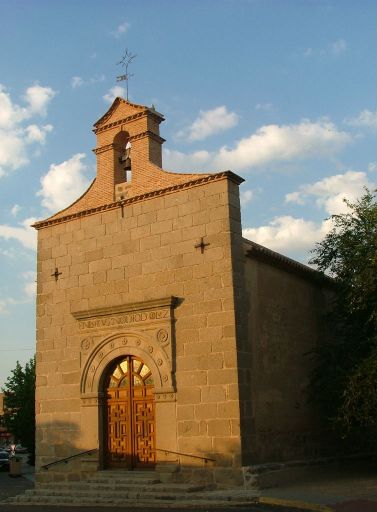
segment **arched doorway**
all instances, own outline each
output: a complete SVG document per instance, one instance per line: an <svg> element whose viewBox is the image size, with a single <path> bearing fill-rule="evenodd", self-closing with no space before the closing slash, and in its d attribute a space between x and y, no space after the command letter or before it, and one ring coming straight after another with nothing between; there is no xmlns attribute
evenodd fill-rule
<svg viewBox="0 0 377 512"><path fill-rule="evenodd" d="M137 357L129 355L118 359L110 365L104 382L106 395L104 440L105 452L105 464L107 468L144 469L153 467L156 461L155 448L155 417L154 384L150 369L142 360Z"/></svg>

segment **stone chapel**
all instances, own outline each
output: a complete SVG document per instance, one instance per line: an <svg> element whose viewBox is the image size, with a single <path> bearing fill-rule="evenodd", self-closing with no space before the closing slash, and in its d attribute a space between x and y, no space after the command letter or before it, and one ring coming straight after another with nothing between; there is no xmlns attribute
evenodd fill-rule
<svg viewBox="0 0 377 512"><path fill-rule="evenodd" d="M169 172L162 169L162 143L159 126L165 117L154 108L135 104L117 97L108 111L95 123L97 174L89 189L69 207L34 225L38 231L36 437L36 481L82 479L94 472L110 470L157 470L169 472L180 482L205 481L217 486L244 486L247 473L253 465L313 457L320 452L319 422L306 397L311 360L306 355L321 337L321 318L328 294L327 284L311 269L242 237L239 197L239 186L244 180L229 169L207 174Z"/></svg>

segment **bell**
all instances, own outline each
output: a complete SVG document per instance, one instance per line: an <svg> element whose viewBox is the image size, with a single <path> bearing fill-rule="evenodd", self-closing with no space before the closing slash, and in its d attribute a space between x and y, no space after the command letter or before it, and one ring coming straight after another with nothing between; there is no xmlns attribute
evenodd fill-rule
<svg viewBox="0 0 377 512"><path fill-rule="evenodd" d="M124 158L122 158L122 163L124 163L124 170L127 171L131 170L131 159L128 157Z"/></svg>

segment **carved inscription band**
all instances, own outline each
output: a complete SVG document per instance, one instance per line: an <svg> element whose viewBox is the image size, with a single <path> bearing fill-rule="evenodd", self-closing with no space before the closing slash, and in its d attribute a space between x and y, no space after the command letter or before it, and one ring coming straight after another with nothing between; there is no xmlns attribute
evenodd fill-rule
<svg viewBox="0 0 377 512"><path fill-rule="evenodd" d="M145 312L138 312L108 317L93 319L83 320L79 321L79 329L81 330L96 329L106 327L112 327L128 325L169 318L169 309L164 309Z"/></svg>

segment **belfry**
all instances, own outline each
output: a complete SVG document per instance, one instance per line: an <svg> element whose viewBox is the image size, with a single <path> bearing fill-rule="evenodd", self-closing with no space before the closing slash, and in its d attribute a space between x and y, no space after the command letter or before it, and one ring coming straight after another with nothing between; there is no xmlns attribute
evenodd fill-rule
<svg viewBox="0 0 377 512"><path fill-rule="evenodd" d="M310 268L242 238L239 191L243 179L228 170L203 174L172 173L162 169L162 143L158 125L165 119L154 109L117 98L105 115L95 123L97 174L89 189L69 207L34 225L38 232L37 355L36 421L37 425L37 482L86 479L94 473L115 470L127 472L145 470L169 474L173 482L203 482L213 487L247 487L253 465L308 457L320 451L317 420L306 397L310 361L305 355L319 340L321 313L328 296L326 286Z"/></svg>

